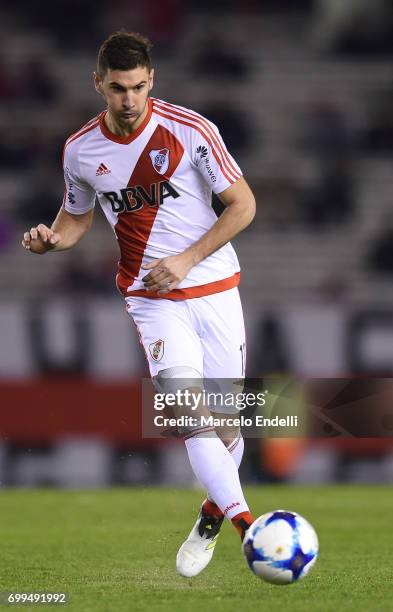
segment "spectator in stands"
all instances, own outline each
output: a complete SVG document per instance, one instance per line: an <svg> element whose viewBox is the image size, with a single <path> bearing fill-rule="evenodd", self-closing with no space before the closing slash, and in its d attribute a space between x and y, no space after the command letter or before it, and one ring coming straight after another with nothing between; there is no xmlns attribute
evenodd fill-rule
<svg viewBox="0 0 393 612"><path fill-rule="evenodd" d="M241 156L242 153L248 153L252 145L252 131L245 112L237 106L232 105L227 99L223 98L209 101L199 111L210 120L217 125L225 142L228 149L232 151L235 156Z"/></svg>
<svg viewBox="0 0 393 612"><path fill-rule="evenodd" d="M390 215L380 229L378 234L371 241L366 257L366 265L370 271L387 278L391 278L393 275L393 219Z"/></svg>
<svg viewBox="0 0 393 612"><path fill-rule="evenodd" d="M375 0L371 2L367 0L316 0L315 5L314 25L312 36L315 44L320 50L359 55L385 52L393 50L393 16L391 4L391 0Z"/></svg>
<svg viewBox="0 0 393 612"><path fill-rule="evenodd" d="M63 292L68 296L80 297L81 298L101 293L101 285L97 269L98 268L90 266L81 253L71 253L67 256L65 264L62 268L60 265L60 277L58 282L59 292Z"/></svg>
<svg viewBox="0 0 393 612"><path fill-rule="evenodd" d="M0 217L0 252L6 250L10 244L12 239L12 228L13 224L11 219L6 214L2 213Z"/></svg>
<svg viewBox="0 0 393 612"><path fill-rule="evenodd" d="M278 317L272 312L266 312L261 318L251 339L250 354L252 357L249 361L250 365L248 365L249 372L249 376L254 377L259 377L269 375L283 374L289 372L289 354L288 339Z"/></svg>
<svg viewBox="0 0 393 612"><path fill-rule="evenodd" d="M23 99L41 103L50 103L56 100L58 93L57 85L50 72L47 64L44 59L38 58L34 58L29 61L23 70L25 74L23 78L24 88L24 94Z"/></svg>
<svg viewBox="0 0 393 612"><path fill-rule="evenodd" d="M2 57L0 55L0 100L10 100L15 99L18 95L18 89L15 82L10 73Z"/></svg>
<svg viewBox="0 0 393 612"><path fill-rule="evenodd" d="M203 42L199 46L199 52L194 61L193 69L197 75L215 78L227 78L233 80L245 79L248 76L250 64L243 59L236 51L236 47L228 45L219 33L214 32Z"/></svg>
<svg viewBox="0 0 393 612"><path fill-rule="evenodd" d="M303 200L303 206L305 222L310 228L319 229L333 227L337 224L348 223L351 219L355 209L353 177L352 176L350 164L348 159L344 157L338 158L322 163L320 180L316 185L306 193Z"/></svg>
<svg viewBox="0 0 393 612"><path fill-rule="evenodd" d="M0 129L0 166L2 170L30 170L33 164L35 153L29 131L24 128L16 126L7 126Z"/></svg>
<svg viewBox="0 0 393 612"><path fill-rule="evenodd" d="M65 49L76 50L86 48L91 49L94 40L100 37L100 32L97 32L97 26L99 17L102 12L104 4L103 0L57 0L54 2L46 2L42 5L41 10L37 10L37 6L34 2L26 3L25 16L28 20L29 24L38 30L46 30L53 39L56 44Z"/></svg>
<svg viewBox="0 0 393 612"><path fill-rule="evenodd" d="M63 182L58 161L55 157L47 157L43 156L39 158L34 170L34 178L31 182L23 198L17 204L20 219L24 224L33 225L37 222L37 219L42 218L44 223L52 223L54 211L60 206L59 199L59 188L61 193Z"/></svg>
<svg viewBox="0 0 393 612"><path fill-rule="evenodd" d="M149 33L149 35L154 42L154 47L156 51L156 55L164 56L175 51L178 39L184 28L184 24L186 13L186 3L182 0L162 0L158 3L157 0L146 0L138 7L138 11L143 10L145 19L145 27ZM128 0L125 0L125 4L129 5Z"/></svg>
<svg viewBox="0 0 393 612"><path fill-rule="evenodd" d="M261 232L268 228L276 231L283 232L294 229L300 225L302 218L300 191L299 186L294 178L288 174L286 175L271 176L260 180L253 184L253 188L257 201L263 202L263 215L257 216L250 230Z"/></svg>
<svg viewBox="0 0 393 612"><path fill-rule="evenodd" d="M391 78L390 83L384 88L379 91L372 92L370 106L368 110L368 119L367 126L365 130L363 145L367 152L380 154L393 152L393 115L392 110L393 88L393 79Z"/></svg>
<svg viewBox="0 0 393 612"><path fill-rule="evenodd" d="M351 151L354 143L354 135L347 119L345 115L336 103L327 99L317 97L310 100L306 107L306 111L303 126L303 133L301 136L301 144L305 149L314 153L323 158L346 154Z"/></svg>
<svg viewBox="0 0 393 612"><path fill-rule="evenodd" d="M67 263L61 272L60 283L62 288L66 294L81 297L86 297L93 295L107 296L112 298L115 287L115 283L113 275L118 259L118 252L113 250L106 250L100 254L99 259L95 262L93 266L79 253L77 255L70 253L67 257Z"/></svg>

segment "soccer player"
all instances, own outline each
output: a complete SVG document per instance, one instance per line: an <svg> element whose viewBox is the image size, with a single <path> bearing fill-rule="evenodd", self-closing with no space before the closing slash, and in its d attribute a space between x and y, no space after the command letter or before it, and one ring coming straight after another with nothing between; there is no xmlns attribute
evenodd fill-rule
<svg viewBox="0 0 393 612"><path fill-rule="evenodd" d="M103 96L107 108L69 137L65 144L63 157L65 188L63 203L51 228L41 224L24 233L22 244L25 249L37 254L68 249L74 246L90 228L97 199L116 235L120 249L117 284L141 338L155 387L163 393L193 387L201 391L200 379L242 379L245 371L245 340L242 310L237 287L240 275L237 257L229 241L251 222L255 213L255 200L237 164L228 152L216 126L194 111L151 97L154 73L151 65L149 41L138 33L115 32L100 47L94 80L96 90ZM199 573L210 561L224 516L230 520L241 536L253 521L239 481L238 470L243 454L244 443L238 428L201 426L199 422L181 430L193 471L208 493L192 530L178 552L176 566L181 575L191 577ZM226 208L218 220L211 206L212 191L217 194Z"/></svg>

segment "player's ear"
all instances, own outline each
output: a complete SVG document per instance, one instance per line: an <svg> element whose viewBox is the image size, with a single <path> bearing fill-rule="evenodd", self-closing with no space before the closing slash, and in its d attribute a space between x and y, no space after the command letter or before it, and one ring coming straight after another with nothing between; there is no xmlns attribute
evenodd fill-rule
<svg viewBox="0 0 393 612"><path fill-rule="evenodd" d="M103 95L102 86L102 80L100 76L95 72L93 72L93 76L94 84L96 91L102 95Z"/></svg>
<svg viewBox="0 0 393 612"><path fill-rule="evenodd" d="M154 69L151 69L149 75L149 83L148 88L149 86L149 91L151 91L153 87L154 81Z"/></svg>

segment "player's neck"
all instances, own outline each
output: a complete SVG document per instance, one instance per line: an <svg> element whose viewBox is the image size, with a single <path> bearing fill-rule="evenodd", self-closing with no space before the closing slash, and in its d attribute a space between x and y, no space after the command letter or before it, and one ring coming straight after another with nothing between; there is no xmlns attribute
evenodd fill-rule
<svg viewBox="0 0 393 612"><path fill-rule="evenodd" d="M148 100L142 113L133 124L129 125L125 125L120 123L112 114L110 110L107 111L104 118L107 128L114 134L119 137L125 137L136 131L143 122L148 112L149 107Z"/></svg>

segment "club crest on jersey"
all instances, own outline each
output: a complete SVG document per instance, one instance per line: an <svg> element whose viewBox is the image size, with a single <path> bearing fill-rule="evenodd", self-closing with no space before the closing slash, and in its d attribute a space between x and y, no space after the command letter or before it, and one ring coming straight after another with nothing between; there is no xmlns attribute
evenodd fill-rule
<svg viewBox="0 0 393 612"><path fill-rule="evenodd" d="M164 341L160 339L154 342L149 345L149 351L154 361L159 362L162 358L164 354Z"/></svg>
<svg viewBox="0 0 393 612"><path fill-rule="evenodd" d="M159 150L150 150L149 154L152 164L155 170L161 175L165 174L169 166L170 152L168 148L164 148Z"/></svg>

